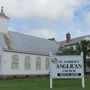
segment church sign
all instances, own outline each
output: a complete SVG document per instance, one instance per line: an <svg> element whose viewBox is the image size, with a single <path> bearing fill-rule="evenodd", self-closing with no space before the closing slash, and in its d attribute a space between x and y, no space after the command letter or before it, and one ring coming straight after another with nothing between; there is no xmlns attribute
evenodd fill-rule
<svg viewBox="0 0 90 90"><path fill-rule="evenodd" d="M59 56L53 57L52 58L51 65L52 63L51 68L52 71L51 71L53 79L54 78L81 78L83 75L83 60L81 56L60 56L58 57Z"/></svg>
<svg viewBox="0 0 90 90"><path fill-rule="evenodd" d="M53 56L50 56L50 80L51 84L50 84L52 88L52 79L56 79L65 78L63 79L68 78L66 79L71 78L73 78L71 79L76 78L82 78L82 87L84 88L85 87L84 84L84 70L83 59L83 55L69 55L55 56L51 55Z"/></svg>

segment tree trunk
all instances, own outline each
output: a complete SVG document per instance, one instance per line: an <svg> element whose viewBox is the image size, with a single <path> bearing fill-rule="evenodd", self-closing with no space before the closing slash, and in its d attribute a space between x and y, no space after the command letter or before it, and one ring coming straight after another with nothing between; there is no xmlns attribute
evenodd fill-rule
<svg viewBox="0 0 90 90"><path fill-rule="evenodd" d="M83 52L83 56L84 62L84 74L86 74L86 54L87 53Z"/></svg>

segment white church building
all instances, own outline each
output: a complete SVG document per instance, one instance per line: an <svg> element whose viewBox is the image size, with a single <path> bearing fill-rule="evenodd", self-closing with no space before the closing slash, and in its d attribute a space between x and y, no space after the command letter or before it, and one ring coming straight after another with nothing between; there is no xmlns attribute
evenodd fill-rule
<svg viewBox="0 0 90 90"><path fill-rule="evenodd" d="M15 32L9 31L8 32L8 27L9 19L5 14L3 10L3 6L0 13L0 76L5 76L12 75L10 76L21 75L48 75L49 73L49 53L51 52L56 53L58 49L58 44L56 42L49 40L36 37L23 34Z"/></svg>
<svg viewBox="0 0 90 90"><path fill-rule="evenodd" d="M69 47L73 46L75 48L76 43L81 41L84 40L90 40L90 35L88 35L71 39L70 34L66 34L66 40L64 41L57 42L54 40L50 40L36 37L20 33L16 32L8 31L8 27L9 21L10 18L6 16L3 10L3 6L1 9L0 16L0 77L15 76L21 76L42 75L48 75L49 73L49 56L51 51L54 55L56 54L60 54L60 52L58 51L60 47ZM86 61L88 66L87 67L87 72L90 72L90 56L88 56Z"/></svg>

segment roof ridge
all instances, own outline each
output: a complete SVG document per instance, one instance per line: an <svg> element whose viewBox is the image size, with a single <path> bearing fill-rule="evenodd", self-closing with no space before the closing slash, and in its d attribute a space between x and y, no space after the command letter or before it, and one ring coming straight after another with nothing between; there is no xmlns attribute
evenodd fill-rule
<svg viewBox="0 0 90 90"><path fill-rule="evenodd" d="M54 41L43 38L31 35L19 32L13 31L9 31L10 33L14 33L19 34L30 37L34 37L34 38L46 40L52 42Z"/></svg>
<svg viewBox="0 0 90 90"><path fill-rule="evenodd" d="M73 38L70 39L73 40L80 38L83 38L87 36L90 36L89 34L87 35L81 36ZM61 41L58 42L65 42L65 40Z"/></svg>

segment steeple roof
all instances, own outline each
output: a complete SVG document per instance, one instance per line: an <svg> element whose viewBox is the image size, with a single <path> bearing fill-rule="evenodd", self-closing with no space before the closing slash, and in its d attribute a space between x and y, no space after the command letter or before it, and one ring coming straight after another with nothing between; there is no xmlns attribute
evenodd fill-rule
<svg viewBox="0 0 90 90"><path fill-rule="evenodd" d="M5 15L4 11L3 10L3 5L1 8L0 17L7 19L9 19L9 17Z"/></svg>

